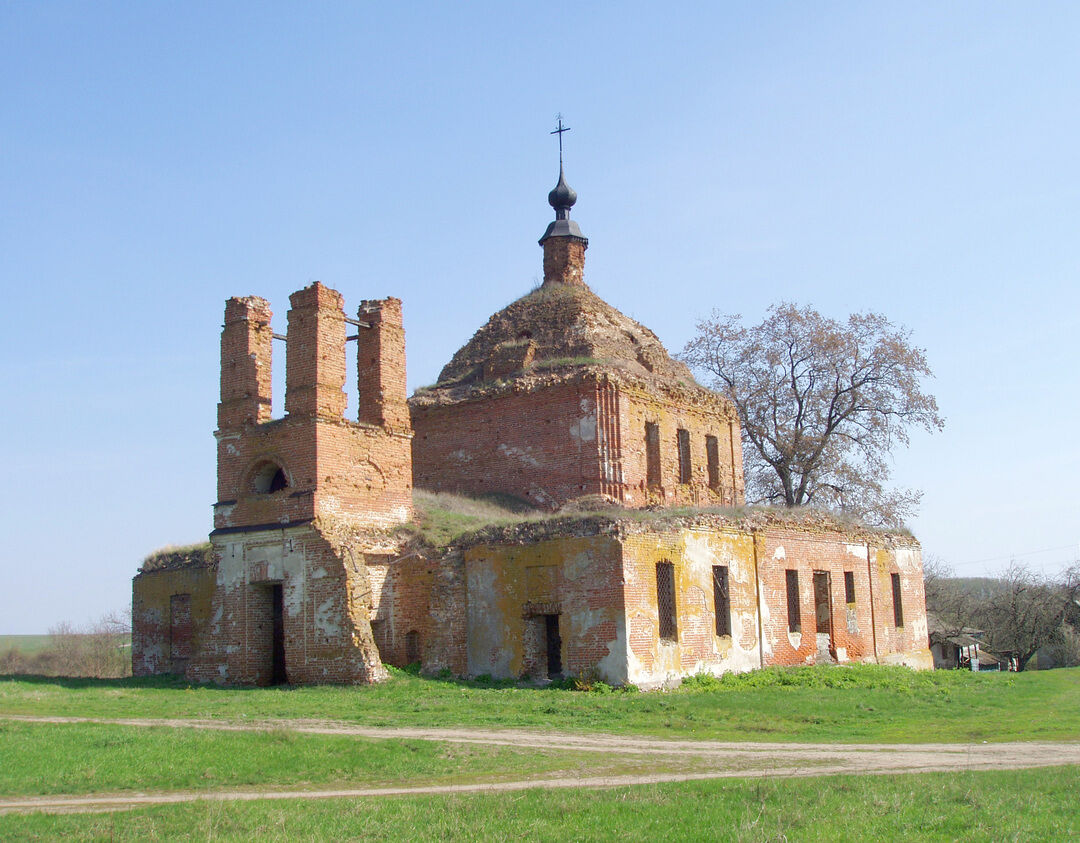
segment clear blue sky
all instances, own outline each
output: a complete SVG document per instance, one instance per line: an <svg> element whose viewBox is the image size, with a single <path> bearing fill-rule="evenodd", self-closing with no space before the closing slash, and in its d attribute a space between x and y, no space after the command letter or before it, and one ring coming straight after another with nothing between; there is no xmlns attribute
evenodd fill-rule
<svg viewBox="0 0 1080 843"><path fill-rule="evenodd" d="M1076 557L1080 530L1075 481L1080 469L1078 373L1080 5L1072 3L530 3L28 3L0 1L0 269L5 317L0 331L3 452L0 633L37 633L64 619L81 622L129 603L131 577L145 554L161 545L202 540L211 527L220 317L228 295L258 294L270 299L283 329L288 293L317 279L344 292L347 303L394 294L404 299L411 387L426 384L491 313L530 289L542 270L538 240L551 216L545 197L557 174L554 114L567 117L567 177L580 196L575 216L590 241L585 278L599 295L655 330L672 352L684 346L697 318L715 307L758 320L771 302L793 298L839 318L856 309L875 309L910 327L929 356L947 429L896 455L896 479L926 490L915 531L929 552L971 575L1001 569L1010 554L1056 548L1024 558L1050 572Z"/></svg>

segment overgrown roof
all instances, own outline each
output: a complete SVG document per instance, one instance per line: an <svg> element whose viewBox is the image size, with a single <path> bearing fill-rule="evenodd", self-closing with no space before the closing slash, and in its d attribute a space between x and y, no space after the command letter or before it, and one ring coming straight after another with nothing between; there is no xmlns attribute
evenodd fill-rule
<svg viewBox="0 0 1080 843"><path fill-rule="evenodd" d="M183 546L167 546L151 553L144 560L140 568L140 573L147 573L164 570L175 570L187 568L206 568L213 567L216 563L211 542L205 542Z"/></svg>
<svg viewBox="0 0 1080 843"><path fill-rule="evenodd" d="M533 508L523 502L503 496L476 497L414 490L415 522L401 529L414 535L422 541L437 546L472 546L480 544L528 544L554 538L596 535L625 535L649 531L693 528L736 529L747 531L787 527L818 532L841 533L849 538L910 544L915 541L907 530L872 528L854 519L816 510L767 507L684 507L645 509L627 509L595 496L571 502L555 513Z"/></svg>
<svg viewBox="0 0 1080 843"><path fill-rule="evenodd" d="M549 284L536 289L494 314L452 358L433 387L418 391L411 401L423 405L463 399L490 388L491 384L533 378L539 386L585 369L610 373L672 391L695 393L698 400L725 401L721 397L698 385L687 366L671 357L654 332L618 311L587 288L561 284Z"/></svg>

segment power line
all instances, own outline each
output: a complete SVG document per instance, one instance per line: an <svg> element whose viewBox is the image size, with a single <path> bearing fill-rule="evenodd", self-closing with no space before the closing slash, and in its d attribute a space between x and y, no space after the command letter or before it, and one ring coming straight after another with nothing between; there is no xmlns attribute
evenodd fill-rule
<svg viewBox="0 0 1080 843"><path fill-rule="evenodd" d="M956 563L957 566L968 565L997 561L1008 560L1045 553L1056 552L1063 550L1078 549L1077 543L1068 545L1029 551L1014 553L998 556Z"/></svg>

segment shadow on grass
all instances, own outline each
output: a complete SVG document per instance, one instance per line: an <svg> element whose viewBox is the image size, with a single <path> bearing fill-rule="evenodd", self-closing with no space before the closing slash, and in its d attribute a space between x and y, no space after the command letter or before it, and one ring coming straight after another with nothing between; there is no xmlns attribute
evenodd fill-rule
<svg viewBox="0 0 1080 843"><path fill-rule="evenodd" d="M0 674L0 683L19 682L33 685L54 686L70 690L111 688L116 689L177 690L199 689L209 691L292 691L307 687L327 687L284 684L272 686L204 683L191 682L181 675L168 674L146 677L102 678L53 676L36 674ZM446 670L436 674L421 674L418 663L401 669L386 664L392 683L414 682L436 686L452 686L480 689L579 690L576 679L569 678L546 682L537 682L525 679L494 679L489 676L481 676L474 679L458 678Z"/></svg>

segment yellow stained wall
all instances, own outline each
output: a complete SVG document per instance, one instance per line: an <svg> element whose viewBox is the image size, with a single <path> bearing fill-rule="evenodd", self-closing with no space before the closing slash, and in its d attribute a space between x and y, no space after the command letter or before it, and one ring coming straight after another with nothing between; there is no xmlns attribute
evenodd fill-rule
<svg viewBox="0 0 1080 843"><path fill-rule="evenodd" d="M732 530L690 529L629 535L623 541L626 610L628 633L628 681L647 688L676 681L680 677L705 672L747 671L762 666L753 534ZM674 566L677 631L677 641L662 641L659 637L656 564L670 561ZM712 566L727 566L730 601L731 635L716 636Z"/></svg>
<svg viewBox="0 0 1080 843"><path fill-rule="evenodd" d="M210 615L215 582L215 569L207 567L192 566L184 568L158 570L139 574L133 580L132 629L132 668L134 676L146 676L171 672L172 667L170 602L173 595L191 594L191 653L197 652L200 644L200 633L206 628Z"/></svg>
<svg viewBox="0 0 1080 843"><path fill-rule="evenodd" d="M487 674L497 679L528 675L540 678L546 675L546 643L542 624L544 614L558 614L563 672L574 676L594 671L612 685L626 682L626 630L623 603L620 541L606 536L557 538L525 546L478 545L465 551L467 594L467 673L472 676Z"/></svg>

